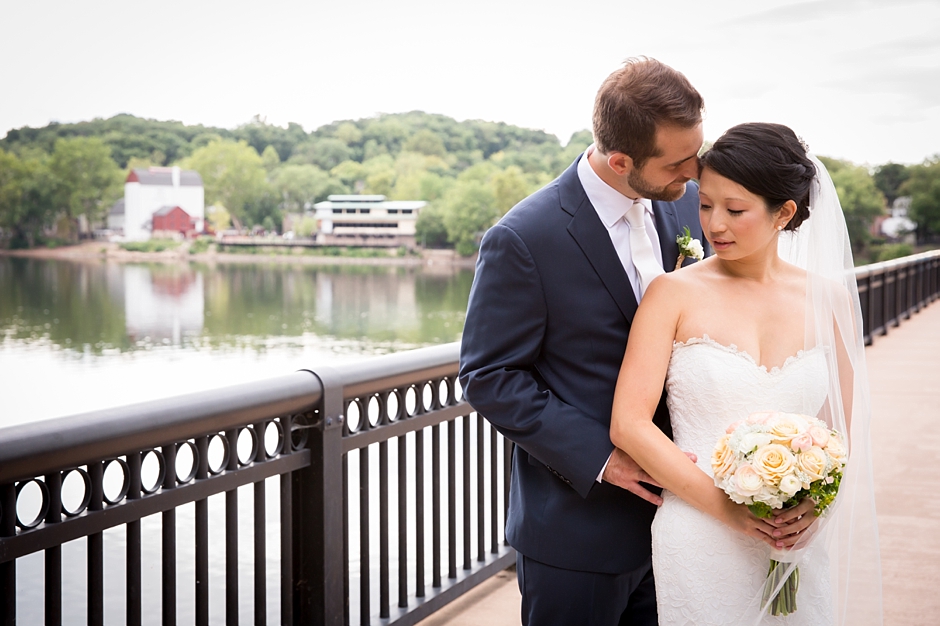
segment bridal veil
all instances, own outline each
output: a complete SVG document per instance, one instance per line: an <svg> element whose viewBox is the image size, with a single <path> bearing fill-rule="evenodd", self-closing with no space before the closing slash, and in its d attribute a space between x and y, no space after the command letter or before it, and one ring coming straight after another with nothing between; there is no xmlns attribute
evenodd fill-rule
<svg viewBox="0 0 940 626"><path fill-rule="evenodd" d="M810 216L797 231L782 233L778 243L779 254L785 260L807 270L805 350L821 347L825 351L829 375L829 390L826 401L818 417L845 436L848 452L848 460L837 500L796 545L796 562L788 566L790 570L799 565L799 555L810 542L823 542L829 555L833 596L832 614L839 626L879 626L883 623L880 560L874 496L870 434L871 404L864 348L862 318L851 247L845 220L836 190L824 164L810 156L816 167L816 177L812 184L810 199ZM759 623L773 623L764 605Z"/></svg>

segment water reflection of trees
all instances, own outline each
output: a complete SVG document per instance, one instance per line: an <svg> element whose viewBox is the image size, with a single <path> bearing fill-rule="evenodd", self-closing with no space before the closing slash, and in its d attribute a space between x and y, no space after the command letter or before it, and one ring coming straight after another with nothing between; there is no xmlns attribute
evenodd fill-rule
<svg viewBox="0 0 940 626"><path fill-rule="evenodd" d="M4 337L29 342L46 341L58 346L97 353L109 348L126 350L132 347L132 341L125 333L124 286L121 266L94 263L82 263L12 258L0 258L0 332Z"/></svg>
<svg viewBox="0 0 940 626"><path fill-rule="evenodd" d="M142 349L155 344L261 345L272 338L304 343L312 336L410 346L457 340L461 331L472 277L470 270L399 267L217 264L129 265L0 258L0 330L6 338L34 343L46 341L58 346L97 353L110 349L125 350Z"/></svg>

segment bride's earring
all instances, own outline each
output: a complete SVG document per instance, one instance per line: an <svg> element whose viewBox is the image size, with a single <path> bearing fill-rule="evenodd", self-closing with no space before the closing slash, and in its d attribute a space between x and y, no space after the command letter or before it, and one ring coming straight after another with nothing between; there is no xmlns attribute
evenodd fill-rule
<svg viewBox="0 0 940 626"><path fill-rule="evenodd" d="M784 227L783 225L778 225L776 228L777 231L782 231Z"/></svg>

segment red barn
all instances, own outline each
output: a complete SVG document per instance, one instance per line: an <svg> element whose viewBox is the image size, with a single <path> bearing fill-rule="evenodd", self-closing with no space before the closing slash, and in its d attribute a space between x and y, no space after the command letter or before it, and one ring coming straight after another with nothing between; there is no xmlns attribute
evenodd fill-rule
<svg viewBox="0 0 940 626"><path fill-rule="evenodd" d="M152 215L152 229L154 233L159 231L166 232L178 232L185 235L195 229L195 221L188 213L178 206L163 206Z"/></svg>

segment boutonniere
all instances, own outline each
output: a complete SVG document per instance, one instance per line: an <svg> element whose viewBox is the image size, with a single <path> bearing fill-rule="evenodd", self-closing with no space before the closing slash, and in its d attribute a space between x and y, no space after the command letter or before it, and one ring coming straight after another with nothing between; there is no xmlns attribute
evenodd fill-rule
<svg viewBox="0 0 940 626"><path fill-rule="evenodd" d="M704 257L704 250L702 244L698 239L692 238L689 227L685 225L683 234L677 236L676 240L679 248L679 254L675 268L677 271L681 266L686 258L692 258L696 260L702 260Z"/></svg>

